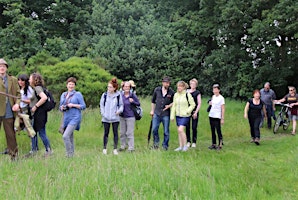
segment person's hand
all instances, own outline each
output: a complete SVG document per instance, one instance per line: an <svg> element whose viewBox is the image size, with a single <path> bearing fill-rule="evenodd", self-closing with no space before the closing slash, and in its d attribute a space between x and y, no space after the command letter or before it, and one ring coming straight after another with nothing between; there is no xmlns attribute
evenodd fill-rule
<svg viewBox="0 0 298 200"><path fill-rule="evenodd" d="M221 119L220 121L222 126L224 123L224 119Z"/></svg>
<svg viewBox="0 0 298 200"><path fill-rule="evenodd" d="M154 112L155 111L150 111L151 118L152 116L153 118Z"/></svg>
<svg viewBox="0 0 298 200"><path fill-rule="evenodd" d="M165 108L162 110L164 111L170 108L170 105L165 105Z"/></svg>
<svg viewBox="0 0 298 200"><path fill-rule="evenodd" d="M20 108L19 104L14 104L12 108L12 111L16 112L20 110Z"/></svg>
<svg viewBox="0 0 298 200"><path fill-rule="evenodd" d="M197 113L196 112L194 113L193 114L192 116L194 120L195 119L197 118Z"/></svg>
<svg viewBox="0 0 298 200"><path fill-rule="evenodd" d="M244 115L245 120L246 119L248 118L248 117L246 113Z"/></svg>
<svg viewBox="0 0 298 200"><path fill-rule="evenodd" d="M31 110L33 111L31 112L35 112L37 109L38 108L34 105Z"/></svg>
<svg viewBox="0 0 298 200"><path fill-rule="evenodd" d="M135 101L134 100L133 98L129 98L129 102L131 103Z"/></svg>

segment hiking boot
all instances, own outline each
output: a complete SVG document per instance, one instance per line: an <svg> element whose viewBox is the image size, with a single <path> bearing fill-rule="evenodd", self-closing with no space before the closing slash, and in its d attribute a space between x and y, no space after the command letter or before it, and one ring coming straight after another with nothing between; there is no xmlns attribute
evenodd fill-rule
<svg viewBox="0 0 298 200"><path fill-rule="evenodd" d="M254 141L256 145L260 145L260 139L259 138L255 138L255 141Z"/></svg>
<svg viewBox="0 0 298 200"><path fill-rule="evenodd" d="M217 145L212 144L214 145L209 146L208 148L211 150L213 150L217 149L216 146Z"/></svg>
<svg viewBox="0 0 298 200"><path fill-rule="evenodd" d="M4 148L6 149L2 152L0 153L3 154L8 154L8 148Z"/></svg>

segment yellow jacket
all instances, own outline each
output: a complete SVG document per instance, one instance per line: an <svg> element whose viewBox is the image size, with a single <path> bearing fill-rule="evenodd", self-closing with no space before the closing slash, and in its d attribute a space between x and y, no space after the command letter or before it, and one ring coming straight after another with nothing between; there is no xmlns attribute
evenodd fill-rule
<svg viewBox="0 0 298 200"><path fill-rule="evenodd" d="M176 117L174 116L184 117L190 117L193 110L195 107L195 103L193 98L191 94L187 93L185 92L187 91L184 91L180 93L178 92L176 92L174 96L173 105L172 104L170 119L172 120ZM188 102L186 96L186 94L188 98Z"/></svg>

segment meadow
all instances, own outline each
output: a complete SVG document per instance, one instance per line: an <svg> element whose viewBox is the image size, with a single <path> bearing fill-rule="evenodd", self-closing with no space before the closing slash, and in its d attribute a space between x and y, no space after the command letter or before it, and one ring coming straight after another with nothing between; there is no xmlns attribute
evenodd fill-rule
<svg viewBox="0 0 298 200"><path fill-rule="evenodd" d="M57 111L50 111L47 131L54 153L50 158L43 158L44 148L39 139L40 150L37 156L28 159L22 158L30 149L30 140L24 131L17 137L19 148L19 161L11 162L8 155L0 155L0 199L139 199L213 199L288 199L297 199L298 167L298 136L290 136L291 127L284 132L281 128L277 134L266 128L261 128L261 145L257 146L250 142L249 124L243 117L244 102L226 99L226 108L225 123L222 128L224 140L224 145L221 151L207 149L211 142L211 136L207 112L207 99L203 99L199 122L197 147L185 152L175 152L174 150L178 145L177 132L175 123L171 123L170 147L168 151L158 150L152 150L148 148L147 137L151 119L149 115L150 99L145 97L141 101L145 116L137 123L135 133L135 143L136 149L134 153L120 152L118 156L112 154L113 137L110 133L108 148L108 155L102 155L103 129L100 119L99 109L86 109L83 113L83 119L81 130L75 133L75 157L66 159L62 136L58 132L61 117L61 113ZM6 147L5 136L2 128L0 132L0 151ZM162 129L160 129L161 141L163 138Z"/></svg>

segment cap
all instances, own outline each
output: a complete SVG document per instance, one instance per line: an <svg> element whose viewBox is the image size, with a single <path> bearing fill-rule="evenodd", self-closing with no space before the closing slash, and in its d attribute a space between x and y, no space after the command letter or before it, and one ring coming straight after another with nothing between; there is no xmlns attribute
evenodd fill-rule
<svg viewBox="0 0 298 200"><path fill-rule="evenodd" d="M219 84L213 84L212 88L218 88L219 89L220 88Z"/></svg>
<svg viewBox="0 0 298 200"><path fill-rule="evenodd" d="M136 87L135 82L132 80L127 81L131 84L131 87Z"/></svg>
<svg viewBox="0 0 298 200"><path fill-rule="evenodd" d="M8 69L8 65L6 61L2 58L0 60L0 64L5 64L7 67Z"/></svg>
<svg viewBox="0 0 298 200"><path fill-rule="evenodd" d="M167 76L163 78L162 81L163 82L170 82L172 80Z"/></svg>

